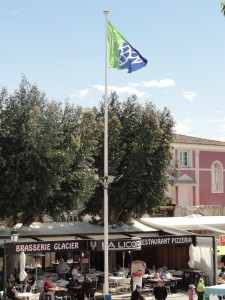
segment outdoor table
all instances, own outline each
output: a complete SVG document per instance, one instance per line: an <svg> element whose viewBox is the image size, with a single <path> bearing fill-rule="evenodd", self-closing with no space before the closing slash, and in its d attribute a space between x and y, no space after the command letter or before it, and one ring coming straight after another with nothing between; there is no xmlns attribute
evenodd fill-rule
<svg viewBox="0 0 225 300"><path fill-rule="evenodd" d="M62 280L57 280L56 282L55 280L55 285L56 283L58 287L66 287L66 286L69 282L70 281Z"/></svg>
<svg viewBox="0 0 225 300"><path fill-rule="evenodd" d="M167 278L171 281L178 281L184 279L181 277L177 277L173 276L169 278Z"/></svg>
<svg viewBox="0 0 225 300"><path fill-rule="evenodd" d="M119 283L122 282L124 282L125 278L126 277L113 276L109 276L109 281L114 284L114 286L116 290L117 293L118 291Z"/></svg>
<svg viewBox="0 0 225 300"><path fill-rule="evenodd" d="M68 289L64 287L63 287L55 286L57 287L53 287L49 288L49 291L53 291L57 292L68 291Z"/></svg>
<svg viewBox="0 0 225 300"><path fill-rule="evenodd" d="M23 291L22 290L22 284L15 284L16 290L19 292Z"/></svg>
<svg viewBox="0 0 225 300"><path fill-rule="evenodd" d="M201 274L206 272L201 270L195 269L185 269L181 271L185 272L183 273L196 274Z"/></svg>
<svg viewBox="0 0 225 300"><path fill-rule="evenodd" d="M178 277L173 277L173 276L169 278L146 278L146 280L154 285L156 285L157 284L159 280L163 280L163 282L166 282L170 284L168 285L171 285L176 286L176 282L182 280L182 278ZM175 289L176 291L176 288Z"/></svg>
<svg viewBox="0 0 225 300"><path fill-rule="evenodd" d="M215 295L225 295L225 284L220 284L218 285L217 285L205 287L205 294L210 295L210 294Z"/></svg>
<svg viewBox="0 0 225 300"><path fill-rule="evenodd" d="M113 276L109 276L109 280L111 281L115 281L116 283L120 281L123 281L125 277Z"/></svg>
<svg viewBox="0 0 225 300"><path fill-rule="evenodd" d="M151 283L157 283L161 280L165 282L171 281L170 280L170 278L147 278L146 280Z"/></svg>
<svg viewBox="0 0 225 300"><path fill-rule="evenodd" d="M21 293L18 293L18 296L21 297L30 297L34 295L33 293L29 292L25 292Z"/></svg>
<svg viewBox="0 0 225 300"><path fill-rule="evenodd" d="M84 289L82 285L78 285L80 286L72 286L68 288L68 294L71 294L72 291L75 291L73 292L74 294L76 290L76 293L81 294L84 292Z"/></svg>
<svg viewBox="0 0 225 300"><path fill-rule="evenodd" d="M153 278L154 276L154 274L146 274L141 277L143 277L147 279L148 278Z"/></svg>

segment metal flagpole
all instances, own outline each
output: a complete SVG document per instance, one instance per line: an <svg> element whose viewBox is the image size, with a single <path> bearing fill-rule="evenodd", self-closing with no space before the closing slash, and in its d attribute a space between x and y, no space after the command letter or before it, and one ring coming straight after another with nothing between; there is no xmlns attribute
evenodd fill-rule
<svg viewBox="0 0 225 300"><path fill-rule="evenodd" d="M108 260L108 17L109 11L104 11L105 17L105 30L106 34L105 45L105 88L104 103L105 107L104 114L104 294L105 298L109 291L108 266L109 265Z"/></svg>

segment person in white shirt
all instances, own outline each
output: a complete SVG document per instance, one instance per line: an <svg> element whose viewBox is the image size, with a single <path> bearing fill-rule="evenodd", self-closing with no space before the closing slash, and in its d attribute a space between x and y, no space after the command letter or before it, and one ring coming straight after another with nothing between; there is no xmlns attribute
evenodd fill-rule
<svg viewBox="0 0 225 300"><path fill-rule="evenodd" d="M80 275L79 270L80 266L79 265L75 265L73 270L72 271L72 276L75 275L77 275L79 278Z"/></svg>
<svg viewBox="0 0 225 300"><path fill-rule="evenodd" d="M163 266L162 272L160 274L160 278L163 279L168 279L172 277L172 275L168 270L167 266Z"/></svg>

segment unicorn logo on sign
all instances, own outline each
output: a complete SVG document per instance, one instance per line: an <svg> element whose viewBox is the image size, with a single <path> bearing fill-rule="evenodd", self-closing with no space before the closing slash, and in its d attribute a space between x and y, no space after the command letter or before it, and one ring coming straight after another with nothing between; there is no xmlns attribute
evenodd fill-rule
<svg viewBox="0 0 225 300"><path fill-rule="evenodd" d="M92 251L94 251L97 245L97 242L95 241L91 241L90 244Z"/></svg>

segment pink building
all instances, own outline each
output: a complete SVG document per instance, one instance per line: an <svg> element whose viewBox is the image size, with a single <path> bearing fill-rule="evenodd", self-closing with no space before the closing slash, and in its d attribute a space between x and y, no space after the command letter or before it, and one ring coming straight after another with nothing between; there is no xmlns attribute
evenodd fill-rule
<svg viewBox="0 0 225 300"><path fill-rule="evenodd" d="M174 136L174 141L171 146L172 146L174 161L178 161L179 171L177 180L174 186L168 186L168 194L179 207L214 206L223 207L225 203L225 142L211 140L176 134Z"/></svg>

